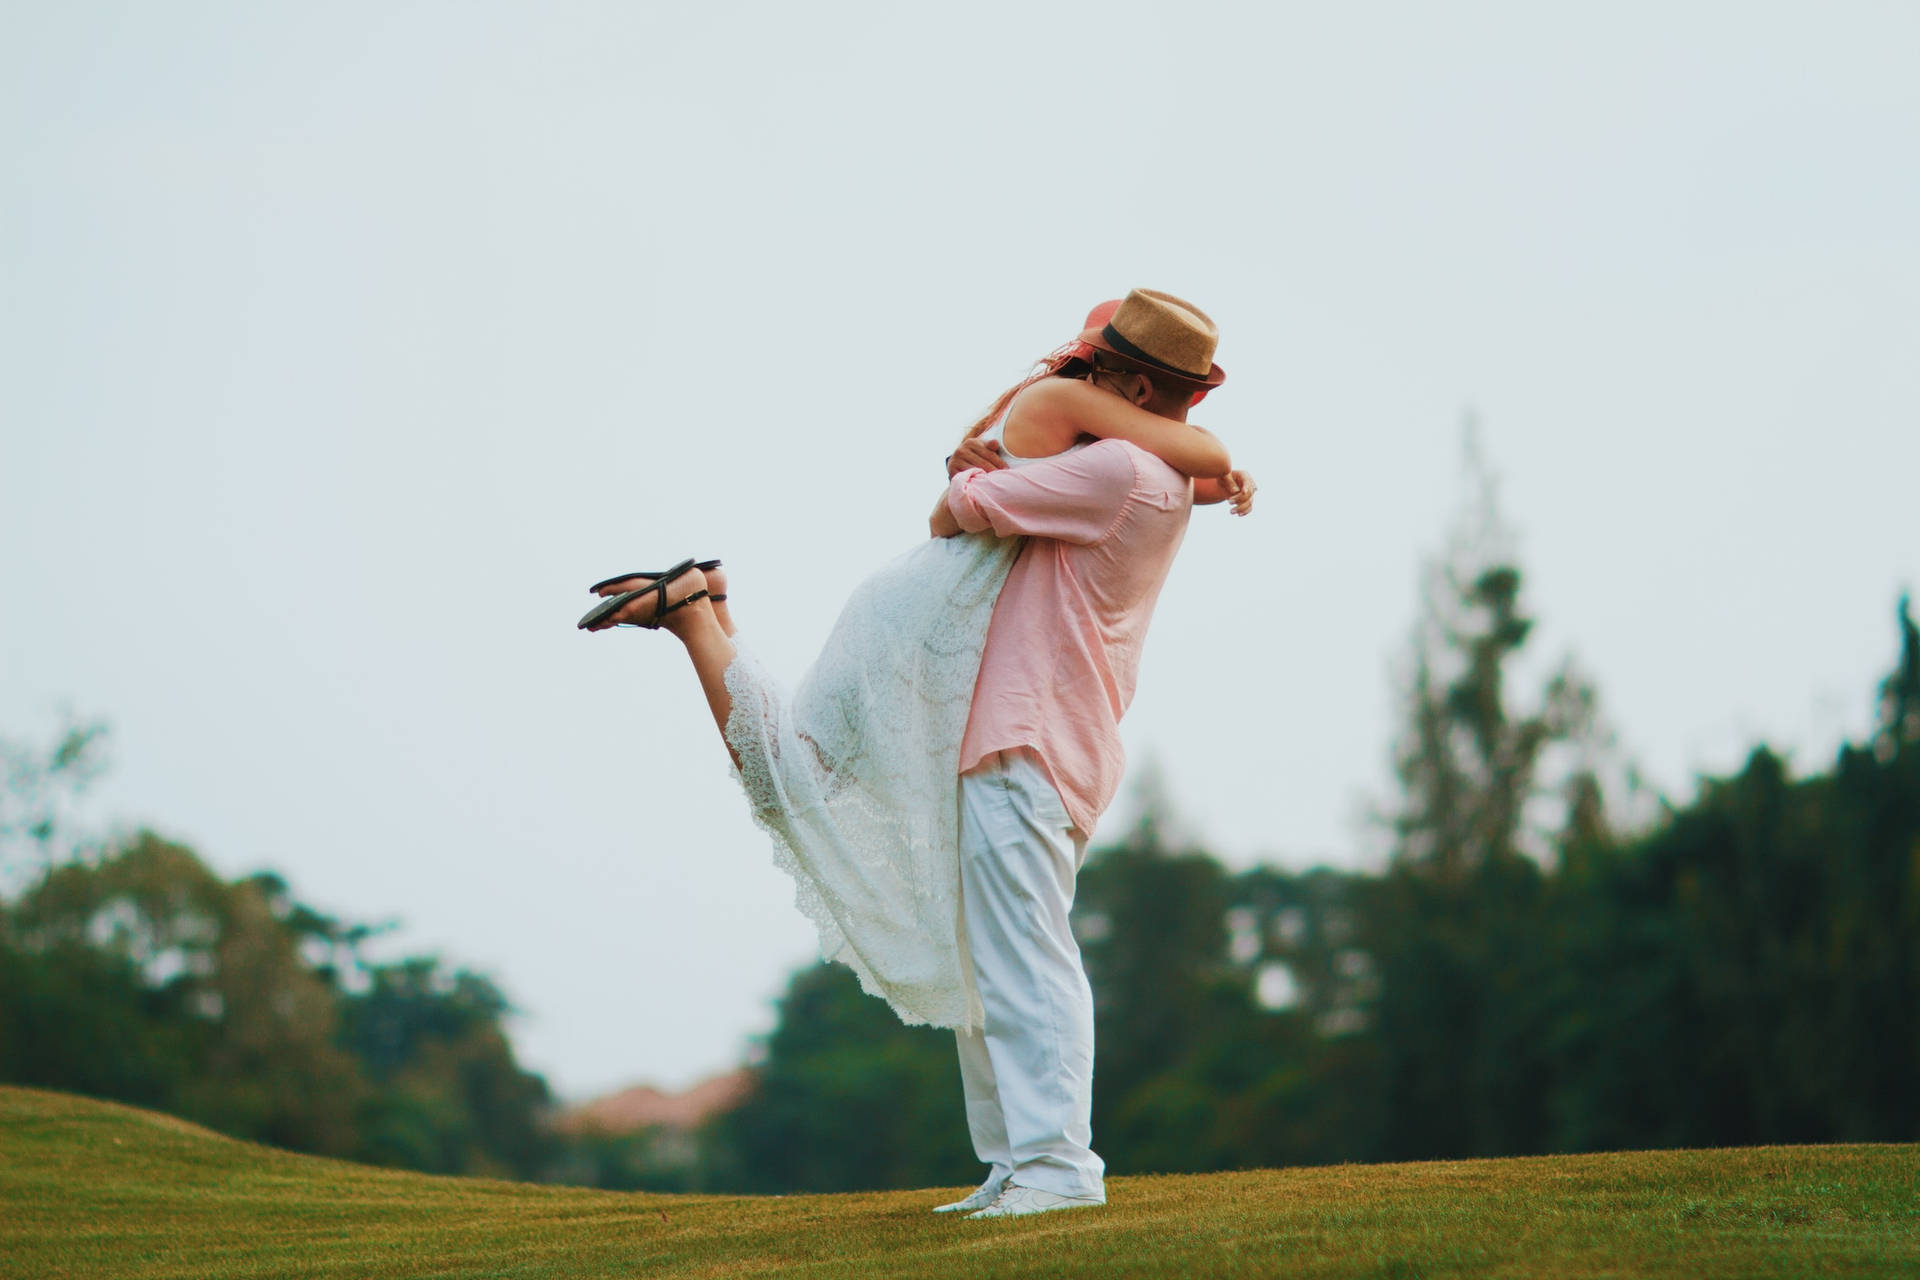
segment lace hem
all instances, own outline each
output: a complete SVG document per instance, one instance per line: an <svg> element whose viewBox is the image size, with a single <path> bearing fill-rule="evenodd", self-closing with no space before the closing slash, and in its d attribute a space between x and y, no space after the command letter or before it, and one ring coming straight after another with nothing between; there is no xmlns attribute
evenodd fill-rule
<svg viewBox="0 0 1920 1280"><path fill-rule="evenodd" d="M958 858L958 756L992 607L1018 548L1013 541L978 536L930 541L886 567L857 590L796 694L790 698L744 645L724 675L733 706L725 733L754 821L770 838L774 864L795 881L795 904L817 930L822 958L849 965L867 993L883 999L905 1023L976 1029L984 1022L961 927Z"/></svg>

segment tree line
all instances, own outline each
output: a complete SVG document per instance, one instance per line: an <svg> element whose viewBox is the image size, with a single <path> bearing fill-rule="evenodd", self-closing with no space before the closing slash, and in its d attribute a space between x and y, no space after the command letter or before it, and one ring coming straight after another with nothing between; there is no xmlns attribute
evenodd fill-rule
<svg viewBox="0 0 1920 1280"><path fill-rule="evenodd" d="M1897 658L1878 691L1872 729L1823 770L1799 778L1764 744L1731 776L1704 779L1691 799L1634 813L1630 770L1614 756L1591 684L1568 662L1527 688L1518 671L1532 633L1519 566L1483 492L1431 572L1403 679L1394 786L1378 817L1385 850L1377 870L1229 868L1178 832L1163 801L1087 862L1073 916L1096 996L1095 1144L1116 1173L1727 1144L1920 1140L1920 635L1906 598L1896 614ZM546 1084L514 1062L503 994L487 979L428 957L370 961L371 929L312 911L271 873L222 882L189 850L146 831L90 854L58 850L64 804L97 761L94 731L76 728L41 754L7 743L0 845L40 864L0 906L0 1078L157 1106L245 1138L408 1168L674 1190L789 1192L958 1184L973 1180L951 1034L902 1026L837 966L796 973L759 1052L750 1096L696 1133L556 1134Z"/></svg>

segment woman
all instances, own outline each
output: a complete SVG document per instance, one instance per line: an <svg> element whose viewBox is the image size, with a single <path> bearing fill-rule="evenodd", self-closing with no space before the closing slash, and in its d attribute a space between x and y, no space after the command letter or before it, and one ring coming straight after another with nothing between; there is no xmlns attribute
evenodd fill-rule
<svg viewBox="0 0 1920 1280"><path fill-rule="evenodd" d="M671 631L685 645L759 823L773 840L776 863L797 881L796 903L820 930L822 956L849 964L868 992L886 999L903 1021L963 1029L980 1027L983 1018L960 925L957 789L959 751L995 600L1021 542L982 534L934 538L886 566L857 589L794 697L788 699L736 637L719 561L685 562L666 571L622 575L591 588L607 599L579 621L585 630L628 624ZM1055 351L1030 377L1004 393L963 438L958 461L1017 466L1066 452L1096 438L1126 439L1201 483L1195 501L1230 501L1239 515L1250 508L1253 486L1211 434L1148 409L1156 392L1145 375L1100 335L1119 301L1096 307L1081 338ZM997 434L1001 458L984 447Z"/></svg>

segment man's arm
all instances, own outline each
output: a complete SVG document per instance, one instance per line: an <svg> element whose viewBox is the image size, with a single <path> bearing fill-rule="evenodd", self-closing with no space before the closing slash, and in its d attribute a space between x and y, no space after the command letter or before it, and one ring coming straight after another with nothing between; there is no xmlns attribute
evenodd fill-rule
<svg viewBox="0 0 1920 1280"><path fill-rule="evenodd" d="M999 443L970 436L945 460L949 480L964 471L976 468L989 471L1007 469L1007 464L1001 455ZM946 503L946 491L943 491L930 519L931 537L951 537L963 532Z"/></svg>
<svg viewBox="0 0 1920 1280"><path fill-rule="evenodd" d="M956 536L963 531L948 503L948 494L943 490L929 519L931 537L942 538Z"/></svg>
<svg viewBox="0 0 1920 1280"><path fill-rule="evenodd" d="M944 505L961 532L992 532L998 536L1030 535L1083 544L1099 541L1110 529L1138 483L1132 446L1116 441L1101 441L1082 449L1015 468L990 472L975 470L963 471L951 480Z"/></svg>

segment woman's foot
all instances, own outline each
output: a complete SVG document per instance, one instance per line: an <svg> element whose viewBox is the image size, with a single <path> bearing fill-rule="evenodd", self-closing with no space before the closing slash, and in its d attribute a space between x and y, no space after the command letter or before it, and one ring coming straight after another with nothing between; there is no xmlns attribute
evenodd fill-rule
<svg viewBox="0 0 1920 1280"><path fill-rule="evenodd" d="M603 597L603 604L582 619L581 626L596 631L627 624L667 630L684 644L723 740L730 720L732 699L724 677L738 652L717 617L711 594L725 585L718 561L696 562L689 560L676 565L661 578L638 573L597 583L590 589ZM609 611L598 617L599 607Z"/></svg>
<svg viewBox="0 0 1920 1280"><path fill-rule="evenodd" d="M654 587L659 580L642 576L610 580L596 585L596 593L609 599L635 592L640 592L619 608L583 624L584 629L598 631L621 625L633 625L654 629L664 629L679 635L702 612L711 612L708 577L697 568L691 567L665 581L664 587Z"/></svg>

